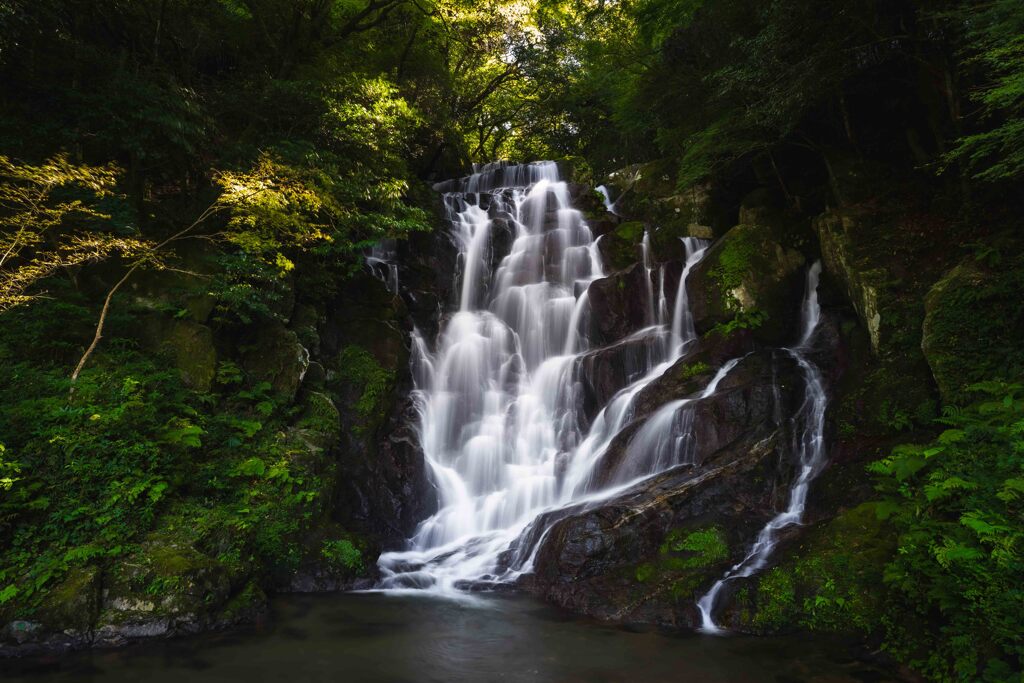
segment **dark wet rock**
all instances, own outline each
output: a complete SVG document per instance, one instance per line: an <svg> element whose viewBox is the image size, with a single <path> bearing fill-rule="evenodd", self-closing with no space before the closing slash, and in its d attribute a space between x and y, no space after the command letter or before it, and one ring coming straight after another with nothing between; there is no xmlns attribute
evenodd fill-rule
<svg viewBox="0 0 1024 683"><path fill-rule="evenodd" d="M660 291L664 291L666 306L670 317L675 304L679 281L683 268L681 261L674 261L652 269L650 275L642 264L638 263L627 269L591 282L589 289L592 334L595 343L605 345L620 341L639 331L654 324Z"/></svg>
<svg viewBox="0 0 1024 683"><path fill-rule="evenodd" d="M638 264L629 269L595 281L590 285L589 292L592 324L601 343L611 343L625 338L634 332L650 325L646 296L648 276L644 268Z"/></svg>
<svg viewBox="0 0 1024 683"><path fill-rule="evenodd" d="M702 390L710 381L718 369L731 359L743 357L756 349L756 343L750 330L736 330L728 333L710 332L654 381L639 393L634 403L635 416L648 415L665 402L689 396ZM752 362L746 362L734 370L726 386L734 381L733 375L740 376L746 372Z"/></svg>
<svg viewBox="0 0 1024 683"><path fill-rule="evenodd" d="M328 388L333 392L341 426L338 443L331 453L337 460L339 474L333 492L331 518L352 530L380 538L386 544L396 544L408 537L417 524L433 506L433 493L415 431L418 418L410 396L412 385L407 344L412 325L402 298L387 291L383 283L367 275L349 282L336 305L328 310L321 333Z"/></svg>
<svg viewBox="0 0 1024 683"><path fill-rule="evenodd" d="M723 233L728 226L735 222L735 217L720 190L709 184L697 184L682 190L677 187L675 162L668 160L659 160L626 168L615 172L609 178L607 184L615 201L616 210L627 220L642 220L663 227L680 236L690 236L708 239Z"/></svg>
<svg viewBox="0 0 1024 683"><path fill-rule="evenodd" d="M441 312L456 299L456 251L452 243L449 226L444 225L431 232L411 234L408 239L399 243L397 257L400 264L399 278L401 295L416 327L428 338L436 337ZM438 219L439 225L445 221Z"/></svg>
<svg viewBox="0 0 1024 683"><path fill-rule="evenodd" d="M625 429L612 442L597 468L594 484L599 487L632 480L649 469L647 459L652 454L635 451L634 440L643 420L648 419L672 401L685 398L693 401L678 410L692 412L693 461L699 466L715 458L716 453L741 440L754 441L768 436L771 430L781 428L783 417L795 410L794 393L803 388L795 363L788 355L778 352L766 351L745 356L721 382L714 394L706 398L699 397L717 369L695 363L685 367L698 369L687 378L683 371L679 377L660 384L652 383L635 403L632 428Z"/></svg>
<svg viewBox="0 0 1024 683"><path fill-rule="evenodd" d="M667 342L666 334L653 329L648 333L642 332L614 344L594 350L581 356L578 362L576 375L579 379L583 392L584 413L589 420L620 390L639 378L650 365L650 359L657 357L661 354L661 350Z"/></svg>
<svg viewBox="0 0 1024 683"><path fill-rule="evenodd" d="M749 539L773 514L775 488L786 486L780 479L778 439L770 438L736 444L714 457L715 464L698 471L679 467L649 480L591 510L579 509L552 524L535 559L535 573L523 586L557 605L605 620L654 623L688 628L700 624L694 601L725 568L742 557ZM678 535L685 539L689 533L715 533L725 550L691 564L671 561L676 554L670 541Z"/></svg>

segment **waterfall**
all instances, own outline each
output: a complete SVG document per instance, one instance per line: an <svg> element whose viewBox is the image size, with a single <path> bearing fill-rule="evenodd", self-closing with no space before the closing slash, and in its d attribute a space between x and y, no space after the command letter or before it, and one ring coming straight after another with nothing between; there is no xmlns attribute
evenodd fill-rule
<svg viewBox="0 0 1024 683"><path fill-rule="evenodd" d="M605 208L608 212L614 215L618 215L615 204L611 199L608 188L604 185L598 185L595 189L602 197Z"/></svg>
<svg viewBox="0 0 1024 683"><path fill-rule="evenodd" d="M749 577L763 568L775 547L779 530L801 523L811 481L820 473L826 459L824 432L827 397L822 376L818 367L808 359L807 354L820 321L820 309L817 292L821 269L821 262L816 262L808 271L802 310L802 332L799 344L786 350L799 365L805 384L804 399L794 422L794 450L801 470L790 492L787 508L770 520L760 532L747 555L727 572L697 603L702 619L702 629L713 633L719 630L713 619L713 613L718 595L726 582L733 579Z"/></svg>
<svg viewBox="0 0 1024 683"><path fill-rule="evenodd" d="M687 257L671 315L667 299L664 267L655 263L646 233L641 247L647 280L645 307L648 327L637 335L655 334L660 340L640 376L610 399L584 432L577 376L580 356L591 350L588 285L605 275L596 242L582 214L570 205L568 186L559 179L555 163L489 164L463 179L439 184L459 255L459 300L433 347L416 332L413 337L413 371L421 446L440 500L437 512L420 524L406 549L381 555L381 589L424 589L448 593L479 583L509 581L529 569L533 559L525 557L502 570L498 559L543 513L604 496L678 463L675 454L629 466L633 483L620 478L602 490L593 484L593 470L616 435L633 419L633 400L687 351L696 339L685 280L703 255L708 243L690 238L684 240ZM501 225L514 231L508 254L495 254L495 232ZM736 361L723 367L703 395L710 395ZM693 438L687 428L680 438Z"/></svg>
<svg viewBox="0 0 1024 683"><path fill-rule="evenodd" d="M382 281L391 293L397 294L399 290L399 273L396 261L395 248L392 240L374 244L369 253L365 258L365 262L373 275Z"/></svg>

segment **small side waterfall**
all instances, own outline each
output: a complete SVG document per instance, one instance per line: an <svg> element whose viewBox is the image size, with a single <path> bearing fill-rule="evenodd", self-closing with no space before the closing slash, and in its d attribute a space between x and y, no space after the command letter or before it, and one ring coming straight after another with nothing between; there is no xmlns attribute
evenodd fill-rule
<svg viewBox="0 0 1024 683"><path fill-rule="evenodd" d="M605 208L610 213L614 215L618 215L615 204L612 200L608 189L605 185L601 185L594 188L602 197Z"/></svg>
<svg viewBox="0 0 1024 683"><path fill-rule="evenodd" d="M827 396L820 369L806 356L820 321L820 309L817 292L821 270L821 262L817 262L808 270L805 294L802 309L802 332L800 341L796 346L787 350L800 367L805 383L804 400L794 421L795 442L792 448L800 465L800 472L790 492L787 508L771 519L761 531L745 558L729 570L697 603L702 619L702 630L715 633L719 629L712 618L717 598L726 582L733 579L749 577L763 568L775 547L779 530L801 523L811 481L819 474L826 461L824 433Z"/></svg>

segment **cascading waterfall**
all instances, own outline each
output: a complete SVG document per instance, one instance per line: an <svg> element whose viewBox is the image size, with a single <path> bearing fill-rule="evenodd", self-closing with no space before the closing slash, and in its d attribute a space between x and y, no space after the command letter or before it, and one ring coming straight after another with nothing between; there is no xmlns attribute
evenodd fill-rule
<svg viewBox="0 0 1024 683"><path fill-rule="evenodd" d="M649 327L637 335L655 335L658 341L644 373L612 398L583 434L575 374L580 356L591 349L585 322L589 311L588 285L604 275L597 244L581 213L570 206L567 184L560 181L554 162L521 165L491 164L465 179L441 185L459 256L461 283L458 308L443 327L434 352L418 334L414 335L414 371L421 443L439 495L439 511L419 525L408 550L383 554L379 562L384 589L413 588L449 592L473 583L510 580L529 568L529 557L497 576L499 556L543 513L595 495L591 472L616 434L631 420L633 399L682 355L696 339L685 286L690 269L702 258L706 242L685 238L687 260L670 318L664 270L654 264L646 235L641 249L648 282L646 306ZM514 233L511 249L493 269L496 230L509 226ZM669 457L631 471L641 479L676 463L679 458ZM731 367L723 368L705 394L711 393Z"/></svg>
<svg viewBox="0 0 1024 683"><path fill-rule="evenodd" d="M802 336L797 346L786 350L798 364L805 382L804 400L794 422L794 448L800 467L800 473L790 492L787 508L769 521L761 531L747 555L727 572L698 602L702 620L702 630L715 633L719 629L712 618L717 598L725 583L733 579L749 577L763 568L775 547L779 530L801 523L811 481L819 474L826 461L824 433L827 396L820 369L806 357L820 321L820 309L817 292L821 269L821 262L817 262L808 270L805 294L802 309Z"/></svg>
<svg viewBox="0 0 1024 683"><path fill-rule="evenodd" d="M583 355L592 351L588 330L590 284L604 275L597 243L581 214L570 206L568 185L560 180L554 162L520 165L490 164L465 179L440 184L459 257L459 300L433 346L416 332L413 336L413 369L421 445L438 493L439 509L420 524L407 549L380 556L381 590L417 589L449 594L476 585L508 582L532 570L534 558L550 528L547 513L608 499L651 476L677 466L696 465L695 402L710 397L742 358L724 363L700 395L667 403L646 419L625 446L625 456L609 476L597 477L600 462L617 435L634 419L635 398L692 348L697 338L686 285L691 271L703 258L708 242L685 238L686 260L670 313L665 270L653 260L647 233L639 247L646 280L643 292L646 327L620 343L634 343L647 350L643 365L584 428L578 374ZM824 463L823 427L826 398L820 371L806 356L820 317L816 291L821 265L810 268L802 310L803 330L800 342L788 351L800 367L806 382L805 400L793 424L801 473L791 491L788 507L765 526L747 557L728 572L699 603L705 628L715 630L712 614L717 595L727 580L753 574L765 565L780 529L801 521L809 485ZM505 237L513 238L507 254L494 253Z"/></svg>

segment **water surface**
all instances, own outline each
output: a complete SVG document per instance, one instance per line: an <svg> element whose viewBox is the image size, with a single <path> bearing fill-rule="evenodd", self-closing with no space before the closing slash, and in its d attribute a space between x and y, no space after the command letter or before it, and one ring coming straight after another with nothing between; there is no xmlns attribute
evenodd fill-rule
<svg viewBox="0 0 1024 683"><path fill-rule="evenodd" d="M368 682L377 683L488 681L582 683L628 682L773 683L839 683L895 680L863 663L853 660L843 647L820 640L661 634L656 631L607 626L570 615L520 596L483 596L462 602L425 595L347 594L276 598L266 625L247 631L144 644L118 650L80 653L68 657L28 661L0 661L0 679L29 683L70 682L114 683L144 681L148 683Z"/></svg>

